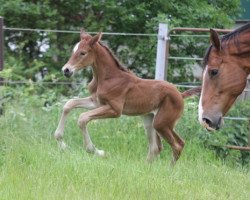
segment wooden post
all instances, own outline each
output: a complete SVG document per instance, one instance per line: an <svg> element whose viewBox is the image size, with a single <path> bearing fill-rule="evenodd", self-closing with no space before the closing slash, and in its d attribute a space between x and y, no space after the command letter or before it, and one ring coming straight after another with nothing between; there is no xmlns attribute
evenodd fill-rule
<svg viewBox="0 0 250 200"><path fill-rule="evenodd" d="M250 90L250 74L247 79L247 81L246 88L244 89ZM243 100L246 100L250 98L250 91L246 91L245 94L245 99Z"/></svg>
<svg viewBox="0 0 250 200"><path fill-rule="evenodd" d="M159 24L158 37L157 49L156 64L155 75L155 79L160 80L165 80L167 76L166 75L168 62L167 55L168 57L169 47L168 29L168 25L166 24L161 23Z"/></svg>
<svg viewBox="0 0 250 200"><path fill-rule="evenodd" d="M3 34L4 34L3 25L4 27L3 19L4 18L0 16L0 71L2 71L4 66L3 57L4 41L3 43L4 39ZM3 106L0 100L0 115L2 115L4 111ZM3 80L0 76L0 85L1 87L2 83Z"/></svg>
<svg viewBox="0 0 250 200"><path fill-rule="evenodd" d="M250 74L247 78L247 83L246 84L245 91L242 92L237 99L239 101L244 101L249 99L250 97L250 91L249 93L250 87Z"/></svg>
<svg viewBox="0 0 250 200"><path fill-rule="evenodd" d="M249 119L248 130L248 145L250 148L250 117L249 115Z"/></svg>
<svg viewBox="0 0 250 200"><path fill-rule="evenodd" d="M3 30L4 22L3 17L0 16L0 71L3 70L4 66L4 60L3 62L4 57L3 53L4 49L4 28Z"/></svg>
<svg viewBox="0 0 250 200"><path fill-rule="evenodd" d="M4 22L3 17L0 16L0 71L2 71L4 67L4 28L3 30L4 26ZM3 85L2 80L3 82L3 78L0 77L0 85Z"/></svg>

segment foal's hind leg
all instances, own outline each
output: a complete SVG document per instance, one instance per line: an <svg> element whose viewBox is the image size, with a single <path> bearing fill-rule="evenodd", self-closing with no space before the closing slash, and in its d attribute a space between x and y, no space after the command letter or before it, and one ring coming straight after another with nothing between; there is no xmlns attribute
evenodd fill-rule
<svg viewBox="0 0 250 200"><path fill-rule="evenodd" d="M148 138L149 144L149 149L147 157L147 161L151 162L152 160L153 162L154 157L158 155L163 148L162 146L161 139L154 128L153 127L153 120L154 116L153 114L149 114L144 116L143 117L144 127Z"/></svg>
<svg viewBox="0 0 250 200"><path fill-rule="evenodd" d="M57 128L54 134L54 136L57 140L58 141L61 148L65 148L66 146L62 139L63 135L66 118L69 113L73 108L77 108L81 107L83 108L92 109L97 107L93 100L92 101L92 97L86 97L88 98L83 98L71 99L65 103L61 117Z"/></svg>
<svg viewBox="0 0 250 200"><path fill-rule="evenodd" d="M81 114L78 121L78 125L79 125L83 132L83 135L85 147L87 152L89 153L93 153L99 156L104 156L105 154L103 150L98 150L92 142L89 134L87 128L87 123L92 120L97 119L102 119L106 118L119 117L120 115L120 113L115 111L110 105L105 105L95 109Z"/></svg>
<svg viewBox="0 0 250 200"><path fill-rule="evenodd" d="M172 149L173 155L173 159L172 164L176 164L175 163L179 158L184 147L184 141L178 136L174 130L174 127L176 122L179 118L181 115L183 110L183 106L182 101L178 102L174 102L177 104L173 104L167 97L162 104L155 117L153 125L154 127L158 132L170 145Z"/></svg>

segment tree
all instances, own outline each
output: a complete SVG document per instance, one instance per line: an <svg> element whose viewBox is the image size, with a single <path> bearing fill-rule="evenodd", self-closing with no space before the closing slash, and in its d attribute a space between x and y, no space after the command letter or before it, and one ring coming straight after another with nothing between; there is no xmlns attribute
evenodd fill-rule
<svg viewBox="0 0 250 200"><path fill-rule="evenodd" d="M83 27L87 31L121 32L140 33L157 33L158 23L163 22L169 23L171 27L207 27L230 28L234 22L234 19L240 14L240 0L185 0L181 1L177 0L171 0L167 1L163 0L146 1L138 0L92 0L78 1L74 0L70 1L62 0L0 0L0 15L4 17L6 27L13 27L66 30L79 30ZM34 73L45 66L49 69L50 74L59 73L62 66L68 58L73 45L79 38L79 34L33 32L25 31L5 31L6 62L6 66L13 69L14 78L34 78ZM153 77L155 65L156 49L157 37L108 36L104 35L104 39L127 67L142 77ZM170 50L171 54L186 55L201 55L204 50L208 43L208 39L199 43L192 38L185 39L175 38L171 42L172 46ZM186 80L192 76L189 69L182 67L188 63L181 60L181 62L170 62L170 69L168 77L170 81L177 81ZM174 70L178 69L182 77L175 80L172 75ZM19 66L13 67L18 60ZM44 51L44 46L48 48ZM90 76L88 71L86 76ZM203 43L207 44L205 45L199 45ZM62 76L55 76L58 78Z"/></svg>

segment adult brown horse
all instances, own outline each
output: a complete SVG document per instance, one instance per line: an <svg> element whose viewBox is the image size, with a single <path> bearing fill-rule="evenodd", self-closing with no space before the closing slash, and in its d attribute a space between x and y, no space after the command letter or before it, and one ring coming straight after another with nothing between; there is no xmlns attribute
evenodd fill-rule
<svg viewBox="0 0 250 200"><path fill-rule="evenodd" d="M220 39L216 31L212 29L210 31L210 38L212 45L208 49L204 59L205 69L204 67L202 89L199 105L199 120L202 126L206 127L209 130L215 130L220 128L223 122L222 117L226 114L237 98L243 91L246 85L247 77L250 73L250 23L249 23L227 34Z"/></svg>
<svg viewBox="0 0 250 200"><path fill-rule="evenodd" d="M56 131L55 132L55 137L64 148L65 144L62 140L66 115L74 108L80 107L89 109L91 110L81 114L79 118L78 123L83 133L84 142L87 152L93 153L103 157L105 151L97 149L92 142L86 126L91 120L109 118L118 118L121 114L130 115L142 115L144 119L144 124L149 142L149 150L147 159L150 161L162 150L161 136L171 145L173 153L173 163L178 159L184 146L184 142L177 134L174 130L175 124L180 117L183 111L183 98L197 92L200 92L199 88L180 93L173 84L168 83L164 81L154 80L147 80L139 78L124 68L113 54L109 48L100 42L101 36L101 32L93 37L82 31L80 35L80 42L75 46L72 54L67 63L63 66L62 71L66 77L70 77L75 72L88 66L92 66L93 78L88 86L91 96L86 98L72 99L67 102L64 106L62 115Z"/></svg>

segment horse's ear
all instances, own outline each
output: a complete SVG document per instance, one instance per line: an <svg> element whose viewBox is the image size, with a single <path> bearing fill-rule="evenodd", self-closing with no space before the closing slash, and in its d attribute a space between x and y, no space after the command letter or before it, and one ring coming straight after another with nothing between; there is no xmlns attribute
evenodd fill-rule
<svg viewBox="0 0 250 200"><path fill-rule="evenodd" d="M90 39L89 44L91 46L92 46L101 40L102 34L100 31L99 33Z"/></svg>
<svg viewBox="0 0 250 200"><path fill-rule="evenodd" d="M83 30L85 29L81 29L80 34L80 39L83 40L84 39L86 35L89 35Z"/></svg>
<svg viewBox="0 0 250 200"><path fill-rule="evenodd" d="M215 30L211 29L210 30L210 41L213 46L218 50L220 51L221 49L221 42L219 36L219 35Z"/></svg>

